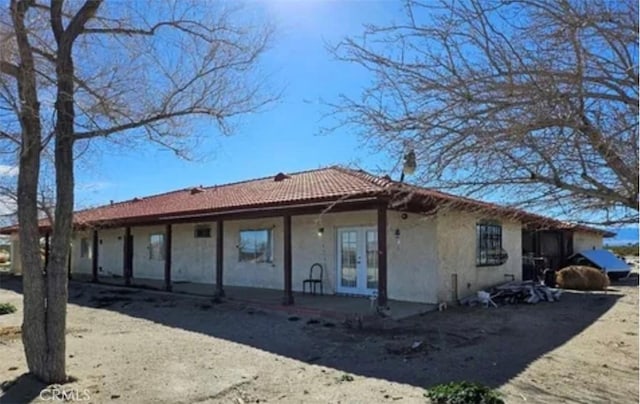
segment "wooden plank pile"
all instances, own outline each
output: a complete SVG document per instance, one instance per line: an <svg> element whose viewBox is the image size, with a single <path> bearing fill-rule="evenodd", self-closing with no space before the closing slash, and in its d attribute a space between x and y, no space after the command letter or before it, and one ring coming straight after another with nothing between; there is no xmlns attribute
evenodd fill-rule
<svg viewBox="0 0 640 404"><path fill-rule="evenodd" d="M465 299L461 300L461 304L472 305L482 304L486 307L492 306L497 308L497 303L506 304L517 304L522 303L535 304L542 301L554 302L559 300L561 294L561 290L548 287L541 283L529 280L531 281L513 281L493 287L484 291L479 291L476 296L471 296Z"/></svg>

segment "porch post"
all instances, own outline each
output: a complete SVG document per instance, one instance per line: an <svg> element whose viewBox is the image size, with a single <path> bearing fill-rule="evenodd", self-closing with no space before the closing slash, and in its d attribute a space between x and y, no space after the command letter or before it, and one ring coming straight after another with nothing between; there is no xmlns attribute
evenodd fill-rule
<svg viewBox="0 0 640 404"><path fill-rule="evenodd" d="M283 218L284 230L283 228L284 241L283 239L284 249L283 267L284 269L284 290L283 305L293 305L294 301L292 291L292 262L291 239L291 216L286 214Z"/></svg>
<svg viewBox="0 0 640 404"><path fill-rule="evenodd" d="M221 219L217 221L216 232L216 288L215 295L219 297L224 297L225 295L223 284L223 267L224 259L223 261L224 238L224 225Z"/></svg>
<svg viewBox="0 0 640 404"><path fill-rule="evenodd" d="M48 231L46 234L45 232L44 244L45 242L44 249L44 268L46 271L48 264L50 252L50 235Z"/></svg>
<svg viewBox="0 0 640 404"><path fill-rule="evenodd" d="M560 246L560 257L559 264L558 262L559 267L553 269L557 270L561 269L565 264L567 260L567 252L565 238L565 233L562 229L559 233L558 237Z"/></svg>
<svg viewBox="0 0 640 404"><path fill-rule="evenodd" d="M132 261L131 242L131 229L128 225L125 229L123 248L123 273L125 280L125 285L131 285L132 267Z"/></svg>
<svg viewBox="0 0 640 404"><path fill-rule="evenodd" d="M172 289L171 273L172 257L171 253L172 247L172 225L167 223L165 233L165 239L164 248L165 246L164 255L164 275L165 291L171 291Z"/></svg>
<svg viewBox="0 0 640 404"><path fill-rule="evenodd" d="M540 234L540 230L536 229L533 234L533 245L536 258L541 256L541 249Z"/></svg>
<svg viewBox="0 0 640 404"><path fill-rule="evenodd" d="M377 215L377 229L378 251L378 306L385 306L387 303L387 206L386 203L378 206Z"/></svg>
<svg viewBox="0 0 640 404"><path fill-rule="evenodd" d="M99 250L98 245L99 241L98 236L98 230L93 230L92 253L92 282L97 283L98 281L98 268L99 256L98 258Z"/></svg>

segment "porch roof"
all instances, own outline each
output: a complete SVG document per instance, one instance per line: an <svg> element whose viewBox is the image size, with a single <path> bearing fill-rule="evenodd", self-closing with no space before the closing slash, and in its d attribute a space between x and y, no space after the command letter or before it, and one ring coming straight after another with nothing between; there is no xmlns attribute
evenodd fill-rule
<svg viewBox="0 0 640 404"><path fill-rule="evenodd" d="M198 186L145 197L139 197L129 200L74 212L74 225L81 227L106 227L124 223L149 223L154 221L189 218L195 220L208 218L240 211L263 211L294 206L309 206L316 205L323 209L329 210L358 201L368 201L372 204L381 201L388 201L392 209L424 212L445 206L450 208L471 211L477 211L494 216L512 218L532 227L585 231L610 236L614 234L598 229L564 222L512 208L453 195L427 188L406 184L391 180L388 176L380 177L363 171L335 166L289 174L279 173L275 176L227 184L206 187ZM17 225L1 228L0 234L9 234L17 231ZM42 228L50 227L47 220L42 220L40 224Z"/></svg>

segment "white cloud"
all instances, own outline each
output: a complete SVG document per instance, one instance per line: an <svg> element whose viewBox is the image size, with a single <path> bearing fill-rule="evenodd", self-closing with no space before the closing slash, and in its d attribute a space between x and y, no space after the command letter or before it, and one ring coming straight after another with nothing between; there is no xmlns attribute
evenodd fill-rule
<svg viewBox="0 0 640 404"><path fill-rule="evenodd" d="M93 181L89 182L80 183L76 184L76 191L83 192L97 192L109 188L113 185L109 182L103 181Z"/></svg>
<svg viewBox="0 0 640 404"><path fill-rule="evenodd" d="M5 176L13 177L18 175L18 171L19 171L17 166L4 165L0 164L0 177Z"/></svg>

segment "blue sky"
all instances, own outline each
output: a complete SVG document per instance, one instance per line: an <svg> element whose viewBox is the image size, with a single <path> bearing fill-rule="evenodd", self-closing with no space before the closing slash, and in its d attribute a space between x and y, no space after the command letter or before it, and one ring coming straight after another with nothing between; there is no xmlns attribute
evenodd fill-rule
<svg viewBox="0 0 640 404"><path fill-rule="evenodd" d="M152 145L130 149L123 147L100 151L79 164L76 174L76 207L81 208L198 185L207 186L273 175L279 172L291 172L311 169L334 164L353 165L378 173L390 169L397 163L388 156L363 147L356 135L346 129L339 129L328 135L318 135L320 127L332 125L332 119L322 119L327 110L319 100L334 101L340 93L357 97L370 78L361 68L333 60L326 48L326 43L338 43L343 37L361 34L365 23L386 24L403 19L402 3L394 1L371 1L263 0L248 3L248 9L266 17L276 24L277 31L273 45L263 59L264 70L270 73L270 81L274 87L283 89L282 98L275 104L258 114L244 116L231 137L222 137L215 128L204 124L197 125L197 131L207 139L198 151L201 158L196 161L184 161L171 152ZM618 238L625 243L629 240L638 239L637 227L624 232Z"/></svg>
<svg viewBox="0 0 640 404"><path fill-rule="evenodd" d="M362 146L355 135L346 130L338 130L329 135L318 135L321 126L331 126L331 119L321 119L327 110L319 100L334 101L340 93L355 95L368 83L368 78L360 68L333 60L325 48L326 43L335 43L345 36L361 34L363 23L385 23L402 17L401 2L380 1L260 1L248 3L248 8L266 16L276 24L277 31L273 45L263 60L265 71L270 72L273 87L284 89L282 97L276 104L258 114L244 116L231 137L222 137L212 126L200 125L198 130L208 136L201 150L206 150L206 156L196 161L183 161L169 151L153 146L131 149L120 148L101 152L79 165L76 176L76 204L78 208L106 203L110 200L122 200L197 185L212 185L288 172L306 170L334 164L355 165L374 171L383 166L390 167L394 164L387 156L373 153Z"/></svg>

